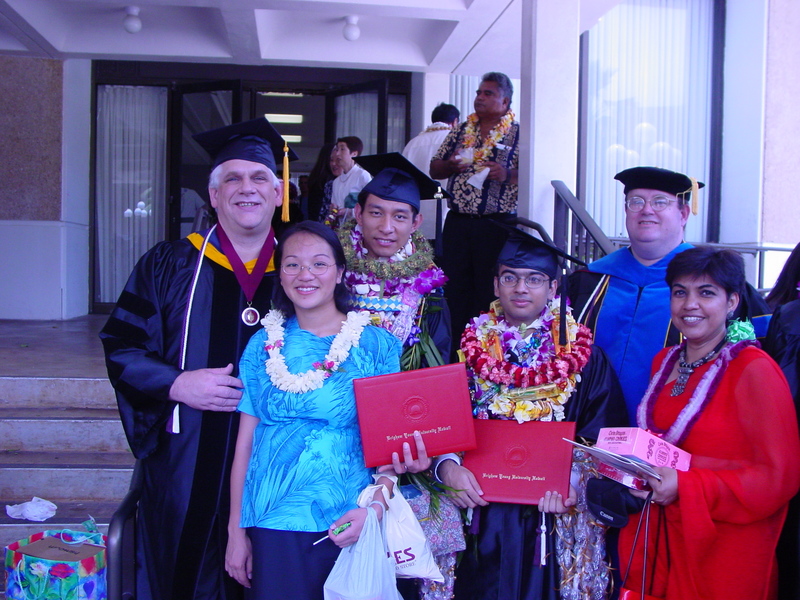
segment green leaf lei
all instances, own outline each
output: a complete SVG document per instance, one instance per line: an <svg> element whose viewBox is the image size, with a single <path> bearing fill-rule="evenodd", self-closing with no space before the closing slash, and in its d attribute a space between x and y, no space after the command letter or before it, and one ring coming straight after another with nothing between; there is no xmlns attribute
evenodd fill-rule
<svg viewBox="0 0 800 600"><path fill-rule="evenodd" d="M374 258L357 255L352 240L352 231L356 223L351 221L341 227L338 232L339 237L344 249L347 267L351 271L364 274L372 274L379 280L386 280L398 278L415 278L422 272L429 268L433 263L432 249L419 229L411 234L411 240L416 251L404 260L392 262L378 260Z"/></svg>

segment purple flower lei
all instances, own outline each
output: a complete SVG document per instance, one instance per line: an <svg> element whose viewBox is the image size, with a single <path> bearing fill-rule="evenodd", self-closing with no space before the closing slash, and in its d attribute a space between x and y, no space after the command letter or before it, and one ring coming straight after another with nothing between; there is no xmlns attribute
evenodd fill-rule
<svg viewBox="0 0 800 600"><path fill-rule="evenodd" d="M743 340L732 344L726 344L701 379L691 397L669 429L663 430L655 425L653 415L657 398L665 386L667 380L679 358L679 354L687 342L669 349L658 371L652 379L637 410L637 426L659 435L667 442L680 446L685 440L694 425L715 393L730 362L745 348L752 345L759 346L756 340Z"/></svg>

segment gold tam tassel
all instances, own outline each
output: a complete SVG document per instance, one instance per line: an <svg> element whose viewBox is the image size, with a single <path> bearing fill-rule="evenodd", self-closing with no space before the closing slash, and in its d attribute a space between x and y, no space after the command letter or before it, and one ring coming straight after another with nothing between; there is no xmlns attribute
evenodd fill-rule
<svg viewBox="0 0 800 600"><path fill-rule="evenodd" d="M283 197L281 219L284 223L289 222L289 168L288 145L284 143L283 153L284 151L283 160Z"/></svg>
<svg viewBox="0 0 800 600"><path fill-rule="evenodd" d="M691 204L692 214L696 216L698 214L699 196L699 186L696 178L690 177L692 184L690 192L691 198Z"/></svg>

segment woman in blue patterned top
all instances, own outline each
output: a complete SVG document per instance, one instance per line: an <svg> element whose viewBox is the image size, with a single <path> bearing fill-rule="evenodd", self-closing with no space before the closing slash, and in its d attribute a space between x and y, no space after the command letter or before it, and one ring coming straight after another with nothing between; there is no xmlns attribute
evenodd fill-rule
<svg viewBox="0 0 800 600"><path fill-rule="evenodd" d="M346 259L335 234L322 224L306 221L287 230L277 247L274 258L280 266L280 287L276 286L275 309L262 320L265 329L253 336L241 359L240 376L245 387L238 410L242 413L231 477L231 512L225 569L257 598L322 599L323 584L341 548L358 540L367 512L356 505L359 492L372 482L372 469L365 469L353 390L353 379L399 371L400 343L384 329L371 325L368 314L346 311L347 292L342 281ZM348 522L352 524L338 535L333 532L335 526ZM327 533L330 539L316 545L312 543ZM380 519L383 508L376 507Z"/></svg>

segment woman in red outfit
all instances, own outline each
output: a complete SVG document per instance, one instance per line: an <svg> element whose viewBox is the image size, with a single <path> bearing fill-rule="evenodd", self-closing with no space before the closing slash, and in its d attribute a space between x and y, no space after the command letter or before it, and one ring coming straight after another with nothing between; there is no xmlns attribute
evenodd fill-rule
<svg viewBox="0 0 800 600"><path fill-rule="evenodd" d="M682 345L662 350L654 360L652 381L637 411L638 424L692 454L691 467L687 472L657 467L662 479L649 481L653 490L650 520L648 563L645 593L670 600L754 600L777 598L777 575L775 550L789 501L800 486L800 443L792 398L781 370L753 340L728 341L728 317L736 307L745 282L743 259L733 251L697 247L678 254L669 264L666 278L671 290L671 320L684 336ZM623 569L634 553L625 588L641 592L644 536L640 533L637 549L632 550L638 518L633 518L620 535L620 556ZM644 498L645 492L630 492Z"/></svg>

